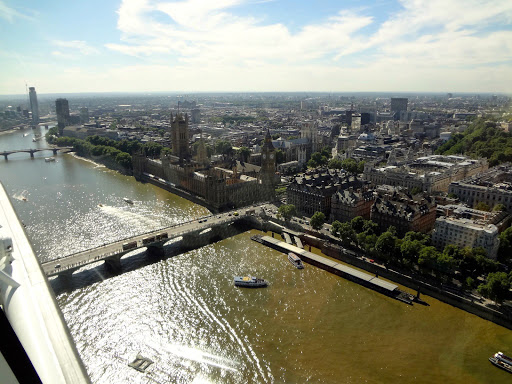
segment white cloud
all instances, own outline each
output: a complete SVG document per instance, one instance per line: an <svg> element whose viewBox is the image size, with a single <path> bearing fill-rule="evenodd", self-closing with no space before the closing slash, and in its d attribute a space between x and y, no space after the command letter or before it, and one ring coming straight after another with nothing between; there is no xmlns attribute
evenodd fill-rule
<svg viewBox="0 0 512 384"><path fill-rule="evenodd" d="M40 86L48 91L265 91L440 91L463 92L512 92L512 0L400 0L401 9L382 21L372 15L372 9L342 10L321 21L304 25L293 32L282 22L271 22L241 13L250 0L186 0L179 2L160 0L123 0L118 12L118 27L122 39L105 44L106 50L141 58L137 65L129 66L119 61L114 69L88 67L74 67L67 71L51 71L46 84ZM81 41L57 41L52 55L59 57L98 54L98 50Z"/></svg>
<svg viewBox="0 0 512 384"><path fill-rule="evenodd" d="M216 1L192 0L181 2L151 2L144 0L124 0L118 12L119 16L118 27L121 31L124 44L106 44L107 48L133 55L153 54L157 52L178 54L181 59L189 63L193 62L206 64L212 61L236 61L242 65L246 62L266 60L271 61L294 62L321 58L343 49L350 41L351 35L372 22L372 18L347 12L342 12L328 19L324 23L304 26L297 34L292 35L284 25L279 23L268 24L249 16L240 17L228 12L229 8L242 5L248 1L240 0L224 0ZM150 17L155 11L168 17L168 23L158 22Z"/></svg>
<svg viewBox="0 0 512 384"><path fill-rule="evenodd" d="M6 20L11 23L17 18L29 19L30 20L34 18L31 16L18 11L16 9L9 7L1 0L0 1L0 18L2 18Z"/></svg>
<svg viewBox="0 0 512 384"><path fill-rule="evenodd" d="M55 46L66 49L66 52L55 51L51 53L55 54L54 52L57 52L57 55L71 57L76 57L77 54L85 55L89 55L98 54L99 50L95 48L90 46L84 41L77 40L69 41L56 40L52 42Z"/></svg>

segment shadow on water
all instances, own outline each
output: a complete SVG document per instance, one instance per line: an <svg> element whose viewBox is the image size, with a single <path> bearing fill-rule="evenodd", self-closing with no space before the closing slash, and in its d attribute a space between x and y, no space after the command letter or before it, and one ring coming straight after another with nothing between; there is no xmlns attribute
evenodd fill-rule
<svg viewBox="0 0 512 384"><path fill-rule="evenodd" d="M103 281L110 278L148 266L152 265L201 247L191 247L179 241L174 243L163 246L163 254L159 255L151 254L144 250L138 250L133 253L128 253L121 258L121 271L113 271L102 261L83 267L84 269L76 272L71 275L59 275L51 279L50 282L56 296L89 286ZM216 235L210 239L209 244L213 244L229 237L235 236L244 232L250 229L245 225L232 226L221 234Z"/></svg>

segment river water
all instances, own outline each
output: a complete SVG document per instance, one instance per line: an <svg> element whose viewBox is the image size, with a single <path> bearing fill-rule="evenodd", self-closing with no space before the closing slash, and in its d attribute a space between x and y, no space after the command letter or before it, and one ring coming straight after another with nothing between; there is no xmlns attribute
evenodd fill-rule
<svg viewBox="0 0 512 384"><path fill-rule="evenodd" d="M282 254L249 240L256 231L250 231L197 250L157 261L149 259L142 253L122 259L124 274L109 275L100 264L78 273L69 281L58 278L51 280L58 301L93 383L447 383L510 383L512 376L490 364L486 359L496 351L512 352L512 331L425 296L430 306L409 306L309 265L303 270L295 270ZM151 185L145 184L69 154L58 154L55 162L44 162L51 152L39 152L32 160L27 153L11 155L8 161L0 158L0 179L7 190L40 260L45 261L125 237L208 214L206 209ZM26 130L0 135L0 150L46 147L45 141L32 142L33 130ZM272 284L266 289L248 290L233 288L232 276L251 273L268 279ZM127 366L138 353L155 361L145 374ZM124 196L134 201L132 206L123 202Z"/></svg>

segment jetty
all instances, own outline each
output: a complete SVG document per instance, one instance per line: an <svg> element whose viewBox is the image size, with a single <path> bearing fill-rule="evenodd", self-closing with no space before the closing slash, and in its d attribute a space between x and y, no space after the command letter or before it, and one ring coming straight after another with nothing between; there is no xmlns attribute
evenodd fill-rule
<svg viewBox="0 0 512 384"><path fill-rule="evenodd" d="M403 302L412 305L415 298L412 294L400 290L398 286L375 276L358 270L325 257L313 253L269 236L255 235L250 239L286 254L291 252L299 256L305 262L337 275L346 279L364 286Z"/></svg>

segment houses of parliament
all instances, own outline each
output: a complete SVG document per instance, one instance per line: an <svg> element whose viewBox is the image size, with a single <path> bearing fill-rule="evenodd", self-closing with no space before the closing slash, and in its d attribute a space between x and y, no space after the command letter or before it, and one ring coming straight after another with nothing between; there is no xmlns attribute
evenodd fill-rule
<svg viewBox="0 0 512 384"><path fill-rule="evenodd" d="M216 210L225 210L252 204L256 202L272 200L275 196L276 158L270 135L268 130L262 148L262 163L259 173L253 170L249 172L245 171L244 165L230 157L214 162L209 159L204 141L201 137L197 150L197 154L193 157L190 150L189 141L189 117L179 113L170 117L171 154L162 152L160 160L147 159L143 154L137 154L133 156L133 170L135 178L144 180L152 176L163 180L174 188L185 191L204 201L205 205L209 206Z"/></svg>

